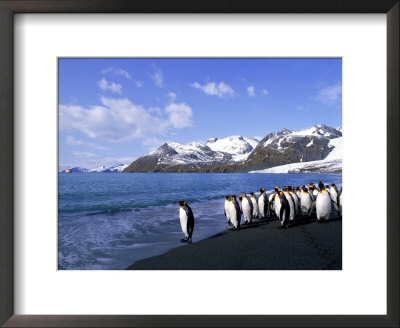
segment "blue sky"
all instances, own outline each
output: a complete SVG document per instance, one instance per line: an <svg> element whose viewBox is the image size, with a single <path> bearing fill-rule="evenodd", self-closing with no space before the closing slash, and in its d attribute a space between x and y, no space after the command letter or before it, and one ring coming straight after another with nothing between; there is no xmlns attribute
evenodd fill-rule
<svg viewBox="0 0 400 328"><path fill-rule="evenodd" d="M211 137L223 138L232 135L265 137L268 133L284 129L300 130L319 124L337 127L342 125L342 59L275 59L271 58L191 59L155 59L125 58L95 59L59 58L59 169L73 166L94 167L119 163L128 163L169 141L188 143L192 141L204 141Z"/></svg>

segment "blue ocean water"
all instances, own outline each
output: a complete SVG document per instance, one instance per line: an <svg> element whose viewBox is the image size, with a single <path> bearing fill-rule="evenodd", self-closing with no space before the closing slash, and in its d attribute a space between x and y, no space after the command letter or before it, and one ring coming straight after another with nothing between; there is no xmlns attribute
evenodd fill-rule
<svg viewBox="0 0 400 328"><path fill-rule="evenodd" d="M119 174L85 173L67 174L59 173L58 218L58 269L63 270L85 270L124 269L139 259L161 254L170 249L182 245L179 240L183 237L179 221L177 201L184 200L191 206L195 217L195 224L193 242L212 236L226 228L226 219L224 215L224 195L238 195L242 192L257 192L262 186L268 191L273 189L276 185L281 186L288 185L299 186L313 182L323 181L327 184L334 183L341 187L342 181L342 174L220 174L144 173Z"/></svg>

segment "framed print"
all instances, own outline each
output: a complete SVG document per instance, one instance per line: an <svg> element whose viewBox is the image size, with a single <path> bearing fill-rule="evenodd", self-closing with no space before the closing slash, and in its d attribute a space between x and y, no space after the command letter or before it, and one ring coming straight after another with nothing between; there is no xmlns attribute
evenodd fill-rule
<svg viewBox="0 0 400 328"><path fill-rule="evenodd" d="M1 241L0 322L5 326L194 326L198 325L219 326L398 326L398 134L398 27L399 1L308 2L288 1L206 3L111 1L80 3L64 1L1 1L1 60L3 71L1 85L2 118L1 139ZM313 150L302 155L306 164L312 159L318 161L343 144L343 174L344 196L343 219L319 227L330 234L340 222L334 242L322 248L313 235L318 223L299 225L314 243L308 254L328 259L318 266L303 266L308 259L293 255L293 237L282 245L288 247L285 266L265 268L254 264L265 262L267 255L234 262L234 266L182 268L174 265L170 258L155 270L140 259L156 255L147 249L150 232L167 244L183 238L183 250L206 244L197 240L208 237L210 225L216 232L223 213L219 202L229 181L201 182L203 178L234 175L206 175L193 182L201 170L269 169L274 166L246 153L239 155L220 143L228 136L244 134L253 138L237 138L254 148L274 144L262 131L277 132L286 126L273 120L281 114L290 130L282 130L289 138L277 142L276 149L285 154L288 143L318 132L318 139L302 140L304 149L318 143L321 157ZM140 173L126 174L75 173L77 167L119 169L140 171L145 160L166 153L169 161L160 157L151 172L172 171L170 184L192 185L193 192L168 197L160 177L170 173L156 173L153 183ZM229 201L244 191L260 197L263 183L268 191L274 187L260 174L236 176L236 182L250 190L232 190ZM227 235L255 232L281 222L263 222L251 217L249 227ZM141 237L141 253L125 239L134 230L148 232ZM160 230L145 224L137 225L138 212L159 219ZM279 181L283 196L290 198L290 187L312 181ZM325 189L324 183L342 185L319 171L319 176L307 175L312 180L321 180L320 193ZM192 165L197 155L205 158L204 148L213 163ZM120 195L105 205L101 190ZM204 152L178 157L182 148L186 153L189 145ZM218 220L204 214L214 200ZM191 221L190 207L194 214L195 226L179 225L179 219ZM118 190L109 189L108 179L121 179ZM181 179L174 170L199 170ZM144 270L122 270L136 260ZM287 229L272 231L295 233L295 216ZM291 161L289 174L305 169ZM316 125L310 133L306 120L311 114ZM134 247L141 258L124 257ZM242 203L253 195L241 195L242 211L247 211ZM132 190L133 181L147 188ZM238 112L250 116L235 121ZM180 205L183 217L179 218L175 211ZM228 217L235 231L235 216ZM242 304L237 308L231 306L234 299ZM190 286L189 296L180 286ZM137 200L146 205L136 210ZM128 195L118 193L124 185ZM124 142L137 152L123 148ZM120 163L105 159L127 159ZM268 123L280 129L266 128ZM264 129L257 130L259 120ZM221 155L224 161L214 162Z"/></svg>

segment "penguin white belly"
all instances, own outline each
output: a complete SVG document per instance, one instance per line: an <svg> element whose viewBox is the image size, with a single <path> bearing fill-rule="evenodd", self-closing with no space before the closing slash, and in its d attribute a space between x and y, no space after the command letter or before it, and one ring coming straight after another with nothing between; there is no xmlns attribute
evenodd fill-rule
<svg viewBox="0 0 400 328"><path fill-rule="evenodd" d="M268 198L269 202L272 203L270 202L274 199L275 195L274 193L271 193Z"/></svg>
<svg viewBox="0 0 400 328"><path fill-rule="evenodd" d="M264 205L265 207L264 201L264 197L266 196L262 195L261 195L258 200L259 212L262 218L263 218L267 215L266 214L264 210Z"/></svg>
<svg viewBox="0 0 400 328"><path fill-rule="evenodd" d="M250 222L251 220L251 216L252 216L250 204L248 203L249 201L248 199L244 197L242 203L242 209L245 223L246 222Z"/></svg>
<svg viewBox="0 0 400 328"><path fill-rule="evenodd" d="M230 218L231 218L229 210L229 203L230 203L229 201L225 201L225 203L224 208L228 223L229 221L230 223Z"/></svg>
<svg viewBox="0 0 400 328"><path fill-rule="evenodd" d="M333 188L331 188L330 191L330 196L334 207L337 212L341 211L340 210L338 206L338 196L336 190Z"/></svg>
<svg viewBox="0 0 400 328"><path fill-rule="evenodd" d="M180 210L180 222L182 231L184 234L187 239L189 236L189 234L187 228L188 218L185 210L181 207Z"/></svg>
<svg viewBox="0 0 400 328"><path fill-rule="evenodd" d="M279 220L280 218L280 214L281 202L279 197L277 195L275 198L274 205L274 209L276 214L278 218Z"/></svg>
<svg viewBox="0 0 400 328"><path fill-rule="evenodd" d="M257 199L253 197L251 197L251 199L253 206L253 211L252 215L255 217L258 217L259 215L259 209Z"/></svg>
<svg viewBox="0 0 400 328"><path fill-rule="evenodd" d="M301 210L303 215L310 215L311 213L312 207L312 203L311 196L307 193L305 191L303 195L302 195L300 203L301 203Z"/></svg>
<svg viewBox="0 0 400 328"><path fill-rule="evenodd" d="M319 192L319 193L316 200L316 210L317 218L318 220L325 219L325 220L329 219L329 218L331 211L331 200L330 195L325 191L321 191L323 192Z"/></svg>
<svg viewBox="0 0 400 328"><path fill-rule="evenodd" d="M295 215L295 206L294 202L288 192L284 192L284 194L286 197L289 203L290 208L290 212L289 219L290 221L294 219Z"/></svg>
<svg viewBox="0 0 400 328"><path fill-rule="evenodd" d="M298 213L299 205L299 200L296 194L292 192L289 193L291 194L294 201L295 208L295 212L296 214Z"/></svg>
<svg viewBox="0 0 400 328"><path fill-rule="evenodd" d="M234 227L237 228L239 223L237 217L236 208L233 202L229 202L228 209L230 217L231 222Z"/></svg>

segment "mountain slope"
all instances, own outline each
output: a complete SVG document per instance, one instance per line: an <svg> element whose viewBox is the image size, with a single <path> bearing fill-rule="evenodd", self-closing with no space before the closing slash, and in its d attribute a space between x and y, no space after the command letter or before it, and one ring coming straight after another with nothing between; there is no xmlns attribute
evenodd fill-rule
<svg viewBox="0 0 400 328"><path fill-rule="evenodd" d="M123 172L230 172L248 172L254 170L262 170L287 164L302 163L309 163L331 158L336 163L342 152L338 147L338 141L342 136L342 131L323 125L317 125L312 128L300 131L292 131L285 129L281 131L270 133L260 141L256 138L245 138L241 136L231 136L223 139L211 138L205 143L193 142L185 145L174 142L166 143L154 151L132 162ZM336 155L331 154L336 148ZM333 168L337 171L337 167Z"/></svg>
<svg viewBox="0 0 400 328"><path fill-rule="evenodd" d="M207 167L209 169L213 167L218 167L222 168L227 165L235 165L246 159L251 152L258 143L258 139L254 138L244 138L240 136L232 136L222 139L213 138L208 139L206 143L193 142L186 145L174 142L166 143L157 149L145 156L141 157L129 165L123 172L167 172L174 171L178 172L195 170Z"/></svg>
<svg viewBox="0 0 400 328"><path fill-rule="evenodd" d="M330 145L330 140L338 138L342 136L341 132L333 128L328 127L324 125L317 125L309 129L296 132L284 129L279 132L270 133L261 141L250 155L245 163L247 167L257 166L267 168L287 164L299 162L305 162L321 160L327 157L334 147L333 145Z"/></svg>

